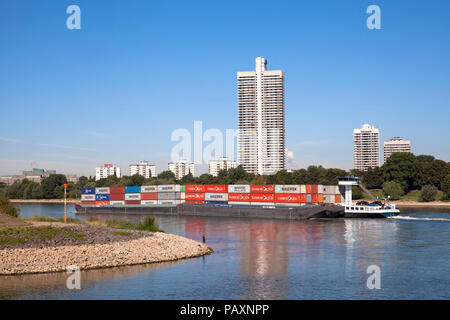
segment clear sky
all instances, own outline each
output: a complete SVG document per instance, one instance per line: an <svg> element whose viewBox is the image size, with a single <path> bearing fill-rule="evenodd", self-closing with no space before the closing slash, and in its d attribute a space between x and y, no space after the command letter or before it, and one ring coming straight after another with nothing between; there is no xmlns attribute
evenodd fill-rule
<svg viewBox="0 0 450 320"><path fill-rule="evenodd" d="M255 57L261 56L268 60L268 69L280 69L285 72L286 98L286 146L295 155L290 167L305 167L312 164L349 169L352 165L352 130L366 122L380 128L382 142L395 135L411 139L414 154L430 154L450 162L450 0L418 1L298 1L129 1L1 0L0 7L0 174L19 174L22 170L38 167L82 175L95 175L94 166L109 162L120 165L124 173L128 173L128 164L146 160L157 165L157 173L166 169L174 143L170 139L172 131L183 127L192 132L194 119L203 121L203 128L233 129L237 128L237 100L236 71L254 70ZM381 7L381 30L370 30L366 27L367 7L372 4ZM81 30L68 30L66 9L71 3L81 7Z"/></svg>

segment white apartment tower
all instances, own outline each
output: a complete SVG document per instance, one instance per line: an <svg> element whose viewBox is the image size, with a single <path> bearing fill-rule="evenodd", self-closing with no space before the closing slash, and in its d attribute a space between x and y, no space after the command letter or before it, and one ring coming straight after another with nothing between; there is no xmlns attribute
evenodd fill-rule
<svg viewBox="0 0 450 320"><path fill-rule="evenodd" d="M237 73L238 86L238 161L248 173L265 175L276 173L277 171L285 168L285 127L284 104L284 73L280 70L266 70L267 60L259 56L256 60L256 71L246 71Z"/></svg>
<svg viewBox="0 0 450 320"><path fill-rule="evenodd" d="M100 180L100 179L109 177L110 176L114 175L118 178L122 177L121 176L121 172L120 167L115 167L111 164L103 164L105 165L96 167L96 180Z"/></svg>
<svg viewBox="0 0 450 320"><path fill-rule="evenodd" d="M394 137L390 139L392 140L386 141L384 143L384 162L386 162L386 159L390 157L392 153L399 152L406 152L410 153L411 151L411 142L408 140L404 140L400 137Z"/></svg>
<svg viewBox="0 0 450 320"><path fill-rule="evenodd" d="M219 171L225 169L237 168L236 167L236 161L230 161L227 157L223 157L218 160L210 160L209 163L208 169L208 173L214 176L217 176Z"/></svg>
<svg viewBox="0 0 450 320"><path fill-rule="evenodd" d="M155 177L156 175L156 166L150 164L146 161L140 161L140 163L138 164L130 164L129 167L129 175L131 176L136 174L140 174L146 178Z"/></svg>
<svg viewBox="0 0 450 320"><path fill-rule="evenodd" d="M168 170L174 173L177 180L179 180L184 176L189 174L190 172L194 177L194 163L189 163L185 160L180 160L177 162L170 162L168 165Z"/></svg>
<svg viewBox="0 0 450 320"><path fill-rule="evenodd" d="M364 171L371 167L378 167L380 166L379 129L369 125L364 123L360 129L353 129L354 154L353 152L354 162L354 169Z"/></svg>

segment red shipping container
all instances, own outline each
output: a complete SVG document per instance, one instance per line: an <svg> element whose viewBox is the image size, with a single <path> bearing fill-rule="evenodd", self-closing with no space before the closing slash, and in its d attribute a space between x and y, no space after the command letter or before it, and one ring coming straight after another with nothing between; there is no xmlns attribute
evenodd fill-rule
<svg viewBox="0 0 450 320"><path fill-rule="evenodd" d="M185 193L185 200L194 200L198 201L200 200L204 200L205 196L205 194L203 193Z"/></svg>
<svg viewBox="0 0 450 320"><path fill-rule="evenodd" d="M156 192L153 192L149 193L141 193L141 200L158 200L158 193Z"/></svg>
<svg viewBox="0 0 450 320"><path fill-rule="evenodd" d="M275 202L288 203L299 203L300 201L300 194L275 194Z"/></svg>
<svg viewBox="0 0 450 320"><path fill-rule="evenodd" d="M110 201L95 201L95 204L98 205L110 205Z"/></svg>
<svg viewBox="0 0 450 320"><path fill-rule="evenodd" d="M312 192L313 194L317 194L318 192L318 185L312 185Z"/></svg>
<svg viewBox="0 0 450 320"><path fill-rule="evenodd" d="M341 203L342 199L341 200L341 195L340 194L336 194L335 197L335 203Z"/></svg>
<svg viewBox="0 0 450 320"><path fill-rule="evenodd" d="M185 203L204 203L204 201L198 200L186 200Z"/></svg>
<svg viewBox="0 0 450 320"><path fill-rule="evenodd" d="M250 192L253 193L275 193L275 189L274 185L251 185L250 188Z"/></svg>
<svg viewBox="0 0 450 320"><path fill-rule="evenodd" d="M205 192L205 186L203 185L186 185L185 188L185 192L197 193L200 192Z"/></svg>
<svg viewBox="0 0 450 320"><path fill-rule="evenodd" d="M114 194L110 194L110 200L113 201L120 201L125 199L125 194L113 193Z"/></svg>
<svg viewBox="0 0 450 320"><path fill-rule="evenodd" d="M125 192L125 187L110 187L110 194L124 194Z"/></svg>
<svg viewBox="0 0 450 320"><path fill-rule="evenodd" d="M306 192L307 194L311 194L312 192L312 185L306 185Z"/></svg>
<svg viewBox="0 0 450 320"><path fill-rule="evenodd" d="M250 201L250 194L246 193L229 193L228 196L228 201L242 201L246 202Z"/></svg>
<svg viewBox="0 0 450 320"><path fill-rule="evenodd" d="M312 203L318 203L319 202L318 199L318 194L312 194Z"/></svg>
<svg viewBox="0 0 450 320"><path fill-rule="evenodd" d="M127 205L137 205L141 204L141 201L139 200L126 200L125 203Z"/></svg>
<svg viewBox="0 0 450 320"><path fill-rule="evenodd" d="M306 203L307 201L307 199L306 194L300 194L300 203Z"/></svg>
<svg viewBox="0 0 450 320"><path fill-rule="evenodd" d="M275 202L275 195L273 194L251 194L250 197L250 201L253 202Z"/></svg>
<svg viewBox="0 0 450 320"><path fill-rule="evenodd" d="M96 203L96 201L82 201L82 205L95 205Z"/></svg>
<svg viewBox="0 0 450 320"><path fill-rule="evenodd" d="M210 193L227 193L228 191L228 185L205 185L205 192Z"/></svg>

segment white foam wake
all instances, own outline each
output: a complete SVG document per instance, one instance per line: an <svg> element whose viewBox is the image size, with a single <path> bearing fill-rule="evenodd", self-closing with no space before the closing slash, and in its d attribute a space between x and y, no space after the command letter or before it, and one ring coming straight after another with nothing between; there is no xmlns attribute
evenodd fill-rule
<svg viewBox="0 0 450 320"><path fill-rule="evenodd" d="M448 218L428 218L420 217L402 216L390 216L389 219L393 219L408 220L428 221L449 221L450 223L450 219Z"/></svg>

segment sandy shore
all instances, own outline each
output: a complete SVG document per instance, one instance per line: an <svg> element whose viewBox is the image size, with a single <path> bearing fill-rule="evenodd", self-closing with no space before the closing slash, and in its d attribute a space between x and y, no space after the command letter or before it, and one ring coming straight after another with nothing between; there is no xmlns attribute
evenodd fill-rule
<svg viewBox="0 0 450 320"><path fill-rule="evenodd" d="M179 236L158 232L154 233L146 231L122 230L84 224L70 224L43 222L32 222L33 227L38 228L53 227L64 233L55 238L39 241L33 241L22 244L3 244L0 248L0 275L10 275L66 271L68 266L77 265L82 270L172 261L188 258L201 256L213 252L204 244ZM82 234L83 239L79 239Z"/></svg>
<svg viewBox="0 0 450 320"><path fill-rule="evenodd" d="M26 199L28 200L22 199L10 199L10 202L17 203L64 203L64 199ZM82 201L79 199L67 199L67 203L78 203Z"/></svg>
<svg viewBox="0 0 450 320"><path fill-rule="evenodd" d="M390 202L397 205L395 206L404 207L427 207L446 208L450 208L450 202L435 201L433 202L426 202L408 201L392 201Z"/></svg>

